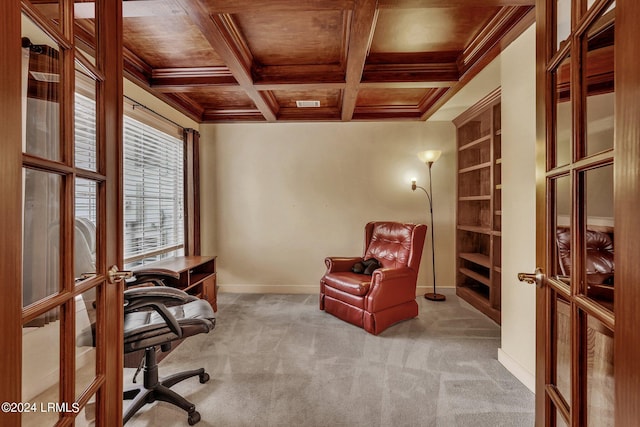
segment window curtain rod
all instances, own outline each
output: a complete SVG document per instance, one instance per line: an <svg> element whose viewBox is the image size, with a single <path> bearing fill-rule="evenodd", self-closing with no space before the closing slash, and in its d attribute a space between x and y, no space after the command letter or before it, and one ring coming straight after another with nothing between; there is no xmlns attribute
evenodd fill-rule
<svg viewBox="0 0 640 427"><path fill-rule="evenodd" d="M187 129L183 126L148 107L129 97L125 95L124 96L125 99L132 103L133 109L137 108L135 107L141 108L153 114L167 122L172 124L179 128L183 131Z"/></svg>

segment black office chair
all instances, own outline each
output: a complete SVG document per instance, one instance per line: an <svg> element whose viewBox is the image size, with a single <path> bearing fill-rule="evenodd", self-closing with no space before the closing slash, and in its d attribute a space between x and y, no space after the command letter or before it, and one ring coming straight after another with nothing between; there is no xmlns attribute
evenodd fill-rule
<svg viewBox="0 0 640 427"><path fill-rule="evenodd" d="M198 334L207 333L214 329L216 320L214 311L208 302L171 287L157 286L169 274L156 271L138 271L134 281L128 283L129 288L124 292L124 352L128 353L144 349L144 375L143 385L133 386L124 390L124 400L134 400L124 413L123 423L127 422L145 404L163 400L187 411L189 425L193 425L200 421L201 417L194 404L170 389L174 384L198 375L200 383L206 383L210 378L203 368L188 371L172 375L163 379L159 379L156 355L158 345L162 351L168 351L173 341L186 338ZM135 286L141 283L152 283L152 286Z"/></svg>

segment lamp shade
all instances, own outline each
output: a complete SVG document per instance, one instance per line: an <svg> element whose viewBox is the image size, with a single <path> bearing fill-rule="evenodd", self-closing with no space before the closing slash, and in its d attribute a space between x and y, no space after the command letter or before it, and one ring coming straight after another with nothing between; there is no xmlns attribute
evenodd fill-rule
<svg viewBox="0 0 640 427"><path fill-rule="evenodd" d="M420 160L425 163L432 163L438 160L441 155L441 151L439 150L426 150L428 151L423 151L418 153L417 155Z"/></svg>

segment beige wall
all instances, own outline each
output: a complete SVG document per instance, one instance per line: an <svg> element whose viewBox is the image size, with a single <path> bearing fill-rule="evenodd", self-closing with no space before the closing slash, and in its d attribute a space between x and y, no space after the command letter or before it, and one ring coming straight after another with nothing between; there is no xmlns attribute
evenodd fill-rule
<svg viewBox="0 0 640 427"><path fill-rule="evenodd" d="M201 125L202 248L204 254L218 255L218 279L222 290L245 292L317 292L318 282L325 269L323 261L326 256L362 255L364 224L372 220L390 220L429 223L428 203L424 192L411 192L410 179L416 176L419 185L428 185L428 168L416 158L416 152L430 148L443 150L443 156L433 167L435 213L436 269L438 286L454 286L455 176L455 130L450 122L368 123L253 124ZM418 279L421 293L431 286L431 252L427 242Z"/></svg>
<svg viewBox="0 0 640 427"><path fill-rule="evenodd" d="M500 361L517 377L533 391L535 387L535 287L519 282L516 277L518 272L533 272L535 268L535 173L535 145L536 141L535 104L536 85L535 66L535 29L533 25L501 54L502 116L502 192L503 196L502 237L502 341L498 356Z"/></svg>

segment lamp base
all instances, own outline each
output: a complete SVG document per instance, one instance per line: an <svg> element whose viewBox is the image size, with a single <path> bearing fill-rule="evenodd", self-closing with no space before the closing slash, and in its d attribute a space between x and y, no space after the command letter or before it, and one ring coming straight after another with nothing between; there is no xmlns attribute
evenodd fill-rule
<svg viewBox="0 0 640 427"><path fill-rule="evenodd" d="M444 301L446 300L446 296L442 294L434 293L425 293L424 296L424 298L432 301Z"/></svg>

